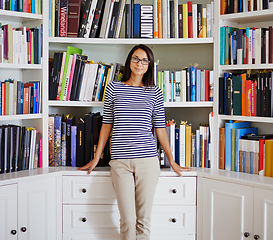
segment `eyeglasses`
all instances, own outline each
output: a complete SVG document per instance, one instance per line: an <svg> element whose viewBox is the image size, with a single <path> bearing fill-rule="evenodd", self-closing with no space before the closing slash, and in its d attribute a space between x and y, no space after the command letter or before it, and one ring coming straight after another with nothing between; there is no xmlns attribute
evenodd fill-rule
<svg viewBox="0 0 273 240"><path fill-rule="evenodd" d="M142 64L143 65L147 65L151 62L147 59L140 59L136 57L131 57L131 61L134 63L139 63L139 60Z"/></svg>

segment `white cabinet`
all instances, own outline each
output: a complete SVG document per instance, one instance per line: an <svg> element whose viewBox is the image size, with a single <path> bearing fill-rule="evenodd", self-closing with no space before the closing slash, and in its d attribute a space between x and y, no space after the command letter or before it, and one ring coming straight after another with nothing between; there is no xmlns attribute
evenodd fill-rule
<svg viewBox="0 0 273 240"><path fill-rule="evenodd" d="M110 177L86 176L63 176L63 240L69 240L97 239L100 240L119 240L119 213ZM175 177L160 177L155 196L154 204L152 212L151 232L152 231L151 239L156 240L165 240L168 238L174 240L182 239L194 240L196 231L196 177L185 177L181 178Z"/></svg>
<svg viewBox="0 0 273 240"><path fill-rule="evenodd" d="M55 176L41 179L30 179L26 181L19 181L18 184L9 185L0 187L0 240L14 240L16 239L21 240L52 240L57 239L57 214L56 216L57 208L57 184Z"/></svg>
<svg viewBox="0 0 273 240"><path fill-rule="evenodd" d="M17 220L16 222L17 216L17 184L13 184L11 185L1 186L0 189L0 239L3 240L13 240L17 239Z"/></svg>
<svg viewBox="0 0 273 240"><path fill-rule="evenodd" d="M273 221L273 191L259 188L254 186L248 186L241 184L232 183L210 179L206 179L204 178L202 182L203 200L202 204L203 226L202 225L203 233L199 239L223 240L238 239L258 239L267 240L272 239L273 233L272 223Z"/></svg>

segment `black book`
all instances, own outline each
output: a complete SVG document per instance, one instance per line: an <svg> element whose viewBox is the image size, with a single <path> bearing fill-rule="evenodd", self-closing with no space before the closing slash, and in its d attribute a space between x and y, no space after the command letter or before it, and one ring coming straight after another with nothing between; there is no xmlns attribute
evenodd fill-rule
<svg viewBox="0 0 273 240"><path fill-rule="evenodd" d="M111 19L109 31L108 36L108 38L114 38L116 30L119 14L120 9L121 1L117 1L119 2L114 2L113 11Z"/></svg>
<svg viewBox="0 0 273 240"><path fill-rule="evenodd" d="M265 75L264 73L260 73L261 86L260 95L260 116L264 117L265 115Z"/></svg>
<svg viewBox="0 0 273 240"><path fill-rule="evenodd" d="M264 63L266 63L266 42L269 40L267 39L266 38L266 33L267 29L265 28L261 28L261 61L262 65Z"/></svg>
<svg viewBox="0 0 273 240"><path fill-rule="evenodd" d="M3 136L3 128L4 127L0 126L0 173L4 173L4 153L3 155L4 151Z"/></svg>
<svg viewBox="0 0 273 240"><path fill-rule="evenodd" d="M34 60L34 64L39 64L39 30L38 28L34 28L32 29L33 33L33 44Z"/></svg>
<svg viewBox="0 0 273 240"><path fill-rule="evenodd" d="M269 9L269 0L264 0L262 1L263 3L263 9Z"/></svg>
<svg viewBox="0 0 273 240"><path fill-rule="evenodd" d="M131 16L130 14L131 20L131 33L130 38L133 38L134 34L134 30L133 32L134 28L134 4L135 4L134 0L131 0L130 6Z"/></svg>
<svg viewBox="0 0 273 240"><path fill-rule="evenodd" d="M72 165L71 158L71 126L75 124L75 117L71 115L67 115L65 119L66 123L66 128L67 126L66 132L67 136L66 134L66 166L70 166Z"/></svg>
<svg viewBox="0 0 273 240"><path fill-rule="evenodd" d="M241 136L241 139L255 140L266 139L273 139L273 135L271 134L256 135L252 134L247 134L249 135Z"/></svg>
<svg viewBox="0 0 273 240"><path fill-rule="evenodd" d="M271 72L266 72L265 75L265 111L264 116L267 117L271 117L271 84L272 86L271 81Z"/></svg>
<svg viewBox="0 0 273 240"><path fill-rule="evenodd" d="M18 170L24 170L24 161L25 145L25 136L26 128L24 125L21 129L20 140L20 148L19 155L18 166Z"/></svg>
<svg viewBox="0 0 273 240"><path fill-rule="evenodd" d="M16 152L15 153L16 149L16 135L17 131L16 130L16 126L12 125L8 127L10 127L10 136L11 134L10 139L10 166L11 172L14 172L16 168L15 158Z"/></svg>
<svg viewBox="0 0 273 240"><path fill-rule="evenodd" d="M21 134L22 130L21 132L21 128L20 126L16 126L16 132L15 136L16 134L15 143L15 167L14 171L18 171L18 167L20 156L20 148Z"/></svg>
<svg viewBox="0 0 273 240"><path fill-rule="evenodd" d="M256 94L256 116L261 116L261 74L259 73L257 73L257 79Z"/></svg>
<svg viewBox="0 0 273 240"><path fill-rule="evenodd" d="M10 128L7 126L5 126L4 129L5 133L4 134L4 173L10 172L10 168L11 166L10 161L10 157L9 159L10 155Z"/></svg>
<svg viewBox="0 0 273 240"><path fill-rule="evenodd" d="M84 37L85 31L86 31L86 27L89 15L91 5L92 1L93 0L82 0L81 8L80 13L80 21L78 37Z"/></svg>
<svg viewBox="0 0 273 240"><path fill-rule="evenodd" d="M191 101L191 77L190 68L186 68L186 101Z"/></svg>
<svg viewBox="0 0 273 240"><path fill-rule="evenodd" d="M224 79L223 77L219 77L219 114L224 114L224 107L225 109L224 102Z"/></svg>
<svg viewBox="0 0 273 240"><path fill-rule="evenodd" d="M227 1L228 7L227 5L228 9L228 13L231 14L229 13L234 13L234 0L229 0Z"/></svg>
<svg viewBox="0 0 273 240"><path fill-rule="evenodd" d="M55 37L59 37L59 30L60 14L60 0L55 0Z"/></svg>
<svg viewBox="0 0 273 240"><path fill-rule="evenodd" d="M85 131L84 129L85 125L84 121L81 117L79 121L77 124L77 137L76 135L77 140L76 155L76 165L77 167L81 167L85 165L85 155L84 157L85 151Z"/></svg>
<svg viewBox="0 0 273 240"><path fill-rule="evenodd" d="M74 72L73 76L71 89L70 98L71 101L75 101L76 99L77 86L78 86L79 79L82 68L81 66L83 61L86 60L87 60L87 56L81 55L77 55L76 59Z"/></svg>
<svg viewBox="0 0 273 240"><path fill-rule="evenodd" d="M49 99L52 100L56 100L58 84L59 82L59 74L61 66L62 58L63 53L59 52L55 52L54 54L53 65L51 71L49 82Z"/></svg>
<svg viewBox="0 0 273 240"><path fill-rule="evenodd" d="M172 0L168 3L170 3L170 38L174 38L175 37L174 28L174 1Z"/></svg>
<svg viewBox="0 0 273 240"><path fill-rule="evenodd" d="M129 4L125 4L125 38L131 38L132 27L131 24L131 5Z"/></svg>
<svg viewBox="0 0 273 240"><path fill-rule="evenodd" d="M75 100L78 101L79 101L79 98L81 90L83 78L84 73L86 64L86 61L82 61L81 64L80 72L79 76L78 83L77 87Z"/></svg>
<svg viewBox="0 0 273 240"><path fill-rule="evenodd" d="M109 72L111 67L108 65L106 65L105 68L103 80L100 93L99 100L100 101L102 101L103 96L104 92L105 85L108 73L108 70Z"/></svg>
<svg viewBox="0 0 273 240"><path fill-rule="evenodd" d="M92 101L95 101L97 89L98 89L99 80L100 76L100 72L102 71L102 64L98 64L98 67L96 77L95 79L93 92L92 97Z"/></svg>
<svg viewBox="0 0 273 240"><path fill-rule="evenodd" d="M101 22L102 17L105 3L105 0L98 0L95 13L94 15L94 19L92 25L89 37L91 38L95 38L97 36L97 32L99 35L99 29Z"/></svg>
<svg viewBox="0 0 273 240"><path fill-rule="evenodd" d="M231 115L232 113L232 79L230 78L229 77L226 81L226 106L225 104L226 108L226 115Z"/></svg>

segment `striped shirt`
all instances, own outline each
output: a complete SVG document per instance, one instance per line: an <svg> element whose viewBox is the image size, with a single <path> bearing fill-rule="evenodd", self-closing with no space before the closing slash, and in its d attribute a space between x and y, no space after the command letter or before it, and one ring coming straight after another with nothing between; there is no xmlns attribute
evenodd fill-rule
<svg viewBox="0 0 273 240"><path fill-rule="evenodd" d="M157 86L149 87L151 88L139 87L126 85L121 82L111 82L106 88L104 105L103 120L103 124L113 124L111 154L111 159L121 159L144 158L157 156L157 152L154 138L151 130L152 128L152 121L155 128L165 128L165 115L162 91Z"/></svg>

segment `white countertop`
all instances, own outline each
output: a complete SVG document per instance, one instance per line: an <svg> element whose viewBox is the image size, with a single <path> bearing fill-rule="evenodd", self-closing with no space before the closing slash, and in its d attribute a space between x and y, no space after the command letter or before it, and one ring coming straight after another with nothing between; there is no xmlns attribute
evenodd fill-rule
<svg viewBox="0 0 273 240"><path fill-rule="evenodd" d="M0 174L0 185L5 185L17 183L19 179L23 180L24 179L26 180L30 177L39 178L43 178L49 175L62 176L85 176L89 177L98 176L110 176L110 167L97 167L92 171L90 175L87 175L87 171L78 171L77 168L67 167L50 167L46 168L40 168L32 170L26 170L22 171L3 174ZM219 170L215 169L199 168L193 168L193 171L187 172L182 172L182 177L198 177L207 178L239 184L244 184L244 185L260 187L269 189L273 190L273 178L243 173L239 173L231 171ZM161 171L160 177L178 177L176 173L172 169L168 168L162 168Z"/></svg>

